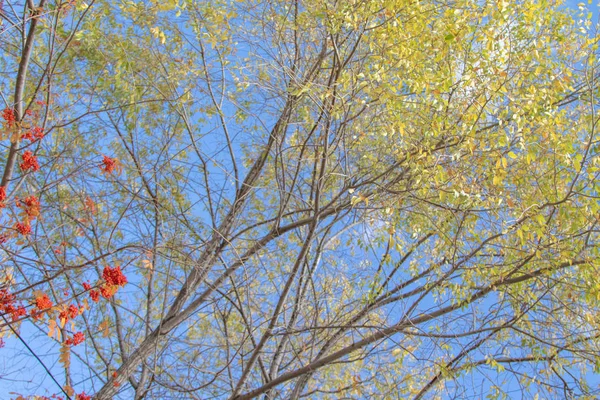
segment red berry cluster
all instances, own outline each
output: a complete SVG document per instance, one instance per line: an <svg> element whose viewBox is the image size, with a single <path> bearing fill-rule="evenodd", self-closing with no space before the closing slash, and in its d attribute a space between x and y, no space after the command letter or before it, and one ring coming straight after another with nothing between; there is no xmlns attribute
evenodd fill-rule
<svg viewBox="0 0 600 400"><path fill-rule="evenodd" d="M85 336L82 332L78 332L74 334L72 338L67 339L65 342L65 344L71 346L75 346L85 341Z"/></svg>
<svg viewBox="0 0 600 400"><path fill-rule="evenodd" d="M23 221L15 224L15 229L22 235L28 235L31 231L31 221L36 218L40 215L40 203L36 196L29 196L25 200L21 201L17 197L16 202L17 207L22 208L23 210L24 217Z"/></svg>
<svg viewBox="0 0 600 400"><path fill-rule="evenodd" d="M49 311L53 307L53 303L50 299L47 294L40 294L35 299L34 308L30 310L31 317L37 320L41 319L44 312Z"/></svg>
<svg viewBox="0 0 600 400"><path fill-rule="evenodd" d="M13 322L19 319L19 317L25 316L27 313L25 309L22 305L16 305L15 302L16 299L14 295L9 293L7 289L0 289L0 311L4 314L10 314Z"/></svg>
<svg viewBox="0 0 600 400"><path fill-rule="evenodd" d="M112 268L108 266L104 266L103 275L104 283L99 286L99 289L92 289L91 285L87 282L83 283L83 288L88 291L93 302L99 302L100 295L107 299L111 298L117 291L119 287L123 287L128 283L127 279L123 274L119 266Z"/></svg>
<svg viewBox="0 0 600 400"><path fill-rule="evenodd" d="M30 140L32 142L43 139L44 135L43 129L40 127L34 127L28 131L21 136L21 138Z"/></svg>
<svg viewBox="0 0 600 400"><path fill-rule="evenodd" d="M70 304L68 308L65 309L59 313L59 318L62 322L63 319L66 323L69 319L73 319L77 317L79 314L79 308L74 304Z"/></svg>
<svg viewBox="0 0 600 400"><path fill-rule="evenodd" d="M36 298L36 306L39 311L43 311L43 310L51 308L53 305L52 301L49 299L48 295L44 294Z"/></svg>
<svg viewBox="0 0 600 400"><path fill-rule="evenodd" d="M31 227L28 221L24 223L20 222L19 222L15 224L15 228L21 235L25 236L31 233Z"/></svg>
<svg viewBox="0 0 600 400"><path fill-rule="evenodd" d="M2 115L3 119L5 120L7 125L9 128L14 126L16 122L16 118L14 109L12 108L7 108L3 110Z"/></svg>
<svg viewBox="0 0 600 400"><path fill-rule="evenodd" d="M106 266L103 272L103 277L107 284L114 286L123 286L127 283L127 279L122 273L119 265L113 268Z"/></svg>
<svg viewBox="0 0 600 400"><path fill-rule="evenodd" d="M40 167L38 163L37 158L33 153L33 152L28 150L23 153L22 157L23 161L20 165L21 170L24 171L32 170L33 172L37 171L41 168Z"/></svg>

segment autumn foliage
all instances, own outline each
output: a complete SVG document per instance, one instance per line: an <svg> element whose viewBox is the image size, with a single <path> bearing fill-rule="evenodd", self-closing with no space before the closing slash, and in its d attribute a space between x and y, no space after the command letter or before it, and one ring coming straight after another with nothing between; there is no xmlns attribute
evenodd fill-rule
<svg viewBox="0 0 600 400"><path fill-rule="evenodd" d="M3 153L0 183L0 356L9 361L0 372L0 398L7 387L18 400L40 398L85 400L198 398L251 399L389 398L597 398L600 390L586 379L600 370L600 147L598 101L600 97L599 40L591 6L555 0L476 1L394 0L163 0L126 1L0 0L0 102L0 141Z"/></svg>

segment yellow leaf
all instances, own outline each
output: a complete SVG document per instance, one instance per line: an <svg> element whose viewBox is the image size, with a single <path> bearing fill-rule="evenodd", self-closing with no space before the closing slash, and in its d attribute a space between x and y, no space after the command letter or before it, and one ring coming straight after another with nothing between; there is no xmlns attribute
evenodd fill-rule
<svg viewBox="0 0 600 400"><path fill-rule="evenodd" d="M83 11L90 7L89 6L86 2L77 2L76 9L79 11Z"/></svg>
<svg viewBox="0 0 600 400"><path fill-rule="evenodd" d="M164 44L166 41L166 37L159 27L152 27L154 28L150 28L150 32L152 33L154 37L160 40L161 44Z"/></svg>
<svg viewBox="0 0 600 400"><path fill-rule="evenodd" d="M176 1L170 0L166 0L168 1L161 1L157 2L157 9L160 11L169 11L175 9L179 3L175 0Z"/></svg>
<svg viewBox="0 0 600 400"><path fill-rule="evenodd" d="M151 261L149 260L145 259L141 261L143 262L142 263L143 267L149 270L151 270L153 269L153 265Z"/></svg>

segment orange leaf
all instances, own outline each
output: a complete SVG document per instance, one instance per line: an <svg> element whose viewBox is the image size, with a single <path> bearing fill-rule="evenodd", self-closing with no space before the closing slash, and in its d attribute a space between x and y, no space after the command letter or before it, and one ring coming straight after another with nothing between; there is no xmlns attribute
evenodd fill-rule
<svg viewBox="0 0 600 400"><path fill-rule="evenodd" d="M70 364L70 351L69 347L62 343L60 351L59 361L63 366L65 369L69 368Z"/></svg>
<svg viewBox="0 0 600 400"><path fill-rule="evenodd" d="M54 338L56 337L57 340L60 340L61 336L61 333L59 329L57 329L57 325L55 321L56 320L51 319L48 323L48 330L49 328L48 335L49 337Z"/></svg>
<svg viewBox="0 0 600 400"><path fill-rule="evenodd" d="M98 327L102 332L102 336L105 338L109 336L110 332L109 331L110 322L108 319L104 319L100 324Z"/></svg>
<svg viewBox="0 0 600 400"><path fill-rule="evenodd" d="M67 385L66 384L63 388L65 392L68 396L73 396L75 392L74 393L74 389L71 386Z"/></svg>

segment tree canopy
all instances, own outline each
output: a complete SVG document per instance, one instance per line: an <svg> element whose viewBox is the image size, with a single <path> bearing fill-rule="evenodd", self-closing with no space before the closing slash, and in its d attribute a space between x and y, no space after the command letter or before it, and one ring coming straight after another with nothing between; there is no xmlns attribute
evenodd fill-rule
<svg viewBox="0 0 600 400"><path fill-rule="evenodd" d="M600 350L599 171L598 35L586 4L572 10L557 0L490 1L384 0L7 0L0 3L0 92L2 103L0 213L0 334L4 355L15 361L0 368L0 383L15 398L125 399L478 398L594 398L599 394Z"/></svg>

